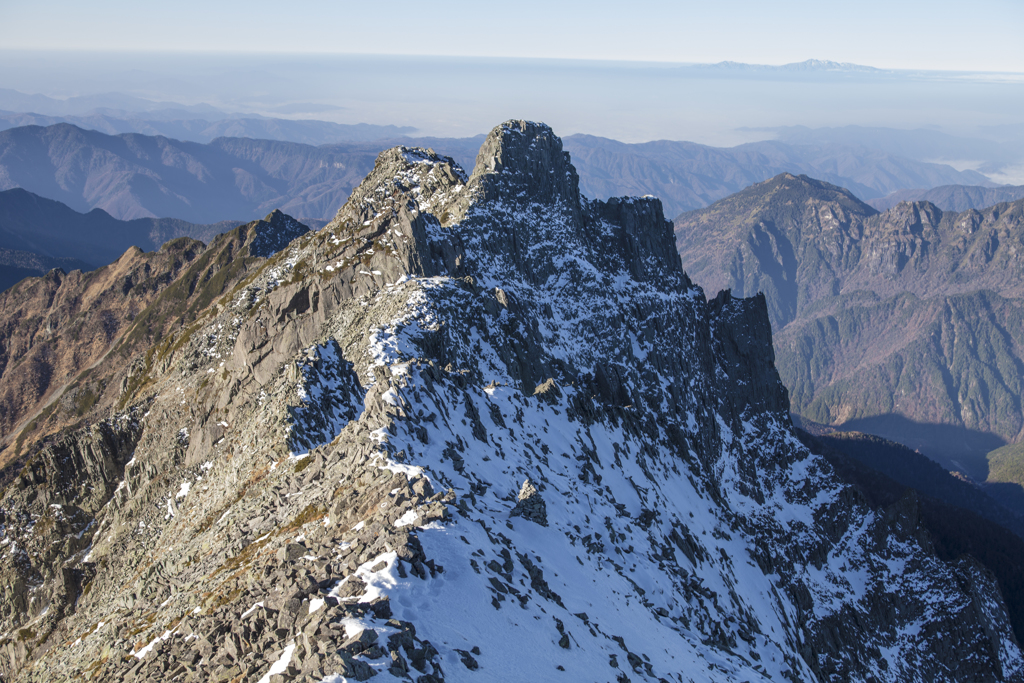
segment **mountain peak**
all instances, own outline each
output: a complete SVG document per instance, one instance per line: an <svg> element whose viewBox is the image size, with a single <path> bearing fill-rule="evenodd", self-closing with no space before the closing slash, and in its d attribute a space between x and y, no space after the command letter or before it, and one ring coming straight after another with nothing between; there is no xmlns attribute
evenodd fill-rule
<svg viewBox="0 0 1024 683"><path fill-rule="evenodd" d="M486 200L501 198L508 199L526 195L534 202L554 201L558 198L578 201L579 185L578 175L563 147L561 139L546 124L520 120L509 120L494 128L486 138L479 152L470 182L480 188Z"/></svg>
<svg viewBox="0 0 1024 683"><path fill-rule="evenodd" d="M772 323L777 329L794 319L798 312L796 306L797 256L808 242L823 241L831 253L842 254L854 248L860 238L859 230L866 219L877 214L876 210L859 200L846 189L802 175L782 173L704 208L682 214L674 221L674 230L680 253L688 273L709 292L730 288L740 297L752 296L760 291L765 292ZM734 263L740 263L735 250L742 243L750 274L740 282L730 276ZM825 287L832 287L830 279Z"/></svg>
<svg viewBox="0 0 1024 683"><path fill-rule="evenodd" d="M848 210L868 216L878 213L874 208L860 200L848 189L801 174L783 172L760 183L754 184L736 194L722 200L720 202L741 201L745 198L764 196L773 196L780 193L789 195L789 205L797 207L809 201L816 202L837 202Z"/></svg>
<svg viewBox="0 0 1024 683"><path fill-rule="evenodd" d="M295 238L309 231L310 228L276 208L263 219L249 224L254 235L249 247L249 251L252 256L268 257L278 252L290 243Z"/></svg>
<svg viewBox="0 0 1024 683"><path fill-rule="evenodd" d="M559 137L544 123L512 120L495 127L483 142L464 200L460 200L463 240L480 264L490 262L481 270L508 274L509 265L535 286L546 283L565 269L570 254L605 278L617 278L624 271L629 277L669 291L679 291L688 287L673 245L670 224L664 217L661 201L652 197L612 198L606 202L586 200L580 193L578 175Z"/></svg>
<svg viewBox="0 0 1024 683"><path fill-rule="evenodd" d="M469 276L487 282L521 278L539 287L563 270L568 254L573 254L603 278L616 278L623 269L631 277L674 292L688 287L673 245L671 230L657 198L614 198L606 202L587 200L580 195L576 171L558 136L546 124L512 120L495 127L482 144L472 176L468 176L451 158L438 155L431 149L397 147L379 154L373 172L359 185L329 227L333 230L348 226L350 238L386 234L386 223L397 221L404 225L399 231L414 238L395 247L405 264L397 271L394 262L381 265L382 277L397 278L402 274Z"/></svg>
<svg viewBox="0 0 1024 683"><path fill-rule="evenodd" d="M780 65L753 64L731 61L724 61L712 64L701 64L696 66L706 68L768 72L863 72L867 73L880 71L878 68L843 62L837 62L829 60L808 59L801 62L797 62Z"/></svg>
<svg viewBox="0 0 1024 683"><path fill-rule="evenodd" d="M877 72L878 68L867 66L844 62L837 62L830 60L808 59L801 62L785 64L778 68L795 71L835 71L858 72Z"/></svg>

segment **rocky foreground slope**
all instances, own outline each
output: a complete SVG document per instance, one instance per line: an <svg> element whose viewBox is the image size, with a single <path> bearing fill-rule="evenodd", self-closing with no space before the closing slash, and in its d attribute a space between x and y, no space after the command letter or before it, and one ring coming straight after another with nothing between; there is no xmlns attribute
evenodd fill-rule
<svg viewBox="0 0 1024 683"><path fill-rule="evenodd" d="M685 276L657 199L585 200L559 139L543 125L510 120L488 135L471 175L426 149L387 150L330 226L295 239L136 364L110 417L39 448L0 501L3 541L0 666L5 680L311 681L376 680L450 681L1021 680L1023 660L992 577L969 558L945 563L932 554L912 497L878 511L840 484L825 461L803 448L790 431L787 395L774 369L765 299L706 298Z"/></svg>

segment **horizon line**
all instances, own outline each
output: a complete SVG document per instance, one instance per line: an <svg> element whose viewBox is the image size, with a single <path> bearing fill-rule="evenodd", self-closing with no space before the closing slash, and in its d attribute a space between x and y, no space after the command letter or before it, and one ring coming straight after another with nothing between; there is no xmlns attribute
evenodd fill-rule
<svg viewBox="0 0 1024 683"><path fill-rule="evenodd" d="M536 57L488 55L433 54L320 51L206 49L197 50L185 49L171 49L59 47L0 47L0 53L33 53L72 54L79 53L119 55L128 54L179 56L201 56L205 55L279 57L356 57L499 61L585 63L596 64L646 65L664 67L757 67L769 69L777 69L815 62L868 69L881 75L895 72L910 73L978 74L1024 75L1024 71L988 69L964 69L874 66L869 64L812 57L802 60L775 64L739 61L730 59L713 61L675 61L619 58L615 59L584 57Z"/></svg>

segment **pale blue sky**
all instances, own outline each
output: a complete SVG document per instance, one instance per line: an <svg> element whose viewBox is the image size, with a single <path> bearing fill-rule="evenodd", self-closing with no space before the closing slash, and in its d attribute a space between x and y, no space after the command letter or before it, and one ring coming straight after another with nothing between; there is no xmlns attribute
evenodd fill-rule
<svg viewBox="0 0 1024 683"><path fill-rule="evenodd" d="M841 3L824 0L739 0L695 1L523 0L502 3L459 0L394 0L387 2L336 0L300 0L289 3L265 0L180 0L160 3L135 0L0 0L0 48L293 52L530 57L687 62L736 61L779 64L817 58L888 68L1024 72L1024 0L861 0Z"/></svg>

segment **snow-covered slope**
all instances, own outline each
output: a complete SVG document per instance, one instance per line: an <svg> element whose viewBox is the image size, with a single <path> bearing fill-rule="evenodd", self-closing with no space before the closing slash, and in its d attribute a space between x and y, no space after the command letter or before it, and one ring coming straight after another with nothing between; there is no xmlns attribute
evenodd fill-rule
<svg viewBox="0 0 1024 683"><path fill-rule="evenodd" d="M111 447L111 469L125 473L109 504L68 527L85 539L61 558L96 577L60 605L60 621L43 612L63 594L7 608L4 629L47 625L49 650L19 652L11 639L9 673L25 679L47 672L161 680L368 680L464 681L1021 680L1023 663L994 580L968 558L952 565L937 560L918 525L913 497L888 510L871 510L792 436L786 394L774 370L765 300L719 296L709 303L682 271L658 199L585 200L560 140L544 125L510 120L490 133L471 176L430 150L390 149L328 227L301 237L200 321L192 336L147 362L153 381L129 401L147 411L125 447ZM4 498L5 520L40 503L21 489ZM7 526L5 544L32 544Z"/></svg>

